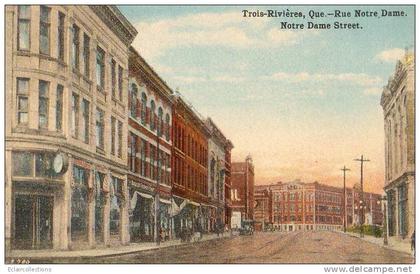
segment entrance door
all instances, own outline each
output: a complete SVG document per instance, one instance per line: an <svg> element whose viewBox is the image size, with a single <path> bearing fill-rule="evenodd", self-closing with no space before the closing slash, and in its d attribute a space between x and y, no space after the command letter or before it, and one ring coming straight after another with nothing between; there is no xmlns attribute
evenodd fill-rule
<svg viewBox="0 0 420 274"><path fill-rule="evenodd" d="M16 195L15 200L15 223L14 244L14 248L19 249L43 249L52 247L52 225L53 203L53 198L46 196Z"/></svg>

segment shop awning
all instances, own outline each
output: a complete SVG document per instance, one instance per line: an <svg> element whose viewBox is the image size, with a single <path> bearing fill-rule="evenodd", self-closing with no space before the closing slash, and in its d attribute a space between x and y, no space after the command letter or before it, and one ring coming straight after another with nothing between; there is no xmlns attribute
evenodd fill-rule
<svg viewBox="0 0 420 274"><path fill-rule="evenodd" d="M190 199L188 202L193 205L196 206L200 206L200 204L192 201Z"/></svg>
<svg viewBox="0 0 420 274"><path fill-rule="evenodd" d="M138 192L136 191L138 195L142 196L144 198L149 199L153 199L153 196L149 194Z"/></svg>
<svg viewBox="0 0 420 274"><path fill-rule="evenodd" d="M158 200L162 203L169 204L170 206L171 202L170 200L162 199L162 198Z"/></svg>

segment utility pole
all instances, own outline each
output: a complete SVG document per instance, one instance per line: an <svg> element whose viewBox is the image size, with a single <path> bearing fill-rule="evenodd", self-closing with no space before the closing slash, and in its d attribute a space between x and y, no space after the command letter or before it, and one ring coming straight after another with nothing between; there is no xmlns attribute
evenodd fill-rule
<svg viewBox="0 0 420 274"><path fill-rule="evenodd" d="M361 233L362 236L362 226L364 223L364 210L365 206L364 201L363 180L363 164L364 162L368 162L371 160L367 159L364 159L363 155L361 155L360 159L354 159L354 161L359 161L361 164L361 175L360 179L361 195L360 211Z"/></svg>
<svg viewBox="0 0 420 274"><path fill-rule="evenodd" d="M344 197L344 207L343 211L344 215L343 217L344 219L343 226L344 232L346 232L347 222L347 216L346 212L347 208L346 190L346 171L350 171L350 169L346 168L345 164L344 166L341 170L343 171L343 183L344 187L343 191Z"/></svg>

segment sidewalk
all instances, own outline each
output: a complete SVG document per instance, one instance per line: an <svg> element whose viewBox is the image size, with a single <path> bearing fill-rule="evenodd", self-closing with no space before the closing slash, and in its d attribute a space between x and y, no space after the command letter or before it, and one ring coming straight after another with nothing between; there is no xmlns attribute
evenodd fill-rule
<svg viewBox="0 0 420 274"><path fill-rule="evenodd" d="M195 243L194 241L183 243L179 239L162 242L157 246L155 242L139 243L130 243L129 245L94 249L78 250L67 251L48 249L50 250L13 250L6 253L6 261L9 261L14 258L25 259L40 259L44 258L49 259L74 258L98 258L119 255L124 255L143 251L182 245L186 245ZM218 237L217 234L209 234L203 235L203 238L198 242L200 242L231 237L230 232L226 232Z"/></svg>
<svg viewBox="0 0 420 274"><path fill-rule="evenodd" d="M344 233L343 231L338 232L341 233L348 235L352 237L358 238L365 241L381 246L381 247L413 255L413 253L411 250L411 246L410 242L405 242L397 240L392 238L388 238L388 245L384 245L383 241L385 240L381 237L382 238L377 238L373 236L368 235L364 235L363 239L360 237L360 233L348 232Z"/></svg>

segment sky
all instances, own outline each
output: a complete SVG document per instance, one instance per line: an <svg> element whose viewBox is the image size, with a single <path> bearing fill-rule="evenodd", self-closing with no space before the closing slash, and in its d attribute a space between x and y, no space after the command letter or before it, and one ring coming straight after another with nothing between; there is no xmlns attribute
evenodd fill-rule
<svg viewBox="0 0 420 274"><path fill-rule="evenodd" d="M371 161L364 165L364 186L366 190L381 193L384 183L384 147L383 114L380 102L382 88L393 73L396 62L403 55L406 48L412 48L414 44L414 6L254 6L118 6L122 12L140 32L132 44L172 89L176 89L204 116L209 116L233 143L232 161L243 161L248 154L252 156L255 168L256 184L268 184L299 179L305 182L317 181L331 185L342 186L342 170L344 165L351 169L346 175L348 187L360 181L360 163L353 160L363 155ZM345 23L359 23L362 29L351 30L335 29L280 29L283 21L291 23L333 23L337 21ZM262 17L244 18L242 10L266 11L267 9L301 11L306 18L272 18ZM354 18L354 9L365 11L397 10L406 12L405 16ZM330 13L336 10L352 12L350 18L309 18L309 11Z"/></svg>

